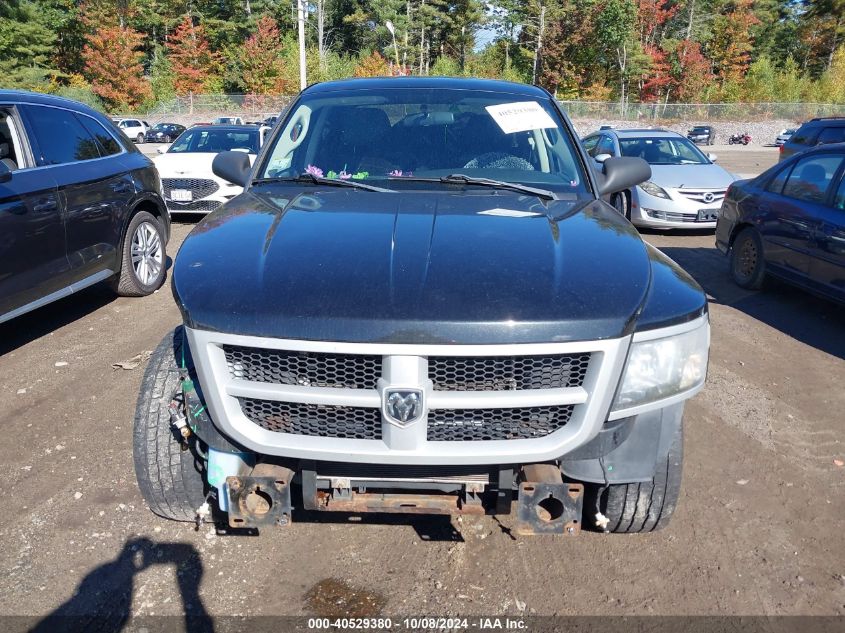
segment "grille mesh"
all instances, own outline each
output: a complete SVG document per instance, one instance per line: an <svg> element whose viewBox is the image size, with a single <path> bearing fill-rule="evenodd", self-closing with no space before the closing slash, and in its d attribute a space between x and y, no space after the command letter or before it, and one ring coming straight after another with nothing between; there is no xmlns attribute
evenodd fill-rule
<svg viewBox="0 0 845 633"><path fill-rule="evenodd" d="M590 358L589 352L580 354L531 356L478 357L429 357L429 376L433 382L435 391L496 391L575 387L582 386L586 374Z"/></svg>
<svg viewBox="0 0 845 633"><path fill-rule="evenodd" d="M381 440L381 413L379 408L351 407L305 404L247 398L238 398L243 413L254 423L269 431L307 436L346 439Z"/></svg>
<svg viewBox="0 0 845 633"><path fill-rule="evenodd" d="M566 425L573 413L574 405L561 405L557 406L511 408L505 409L445 409L429 411L427 437L428 441L473 441L527 439L543 437L550 434Z"/></svg>
<svg viewBox="0 0 845 633"><path fill-rule="evenodd" d="M382 370L382 356L376 356L312 353L234 346L226 345L224 349L229 373L232 378L259 382L302 386L359 389L375 389Z"/></svg>
<svg viewBox="0 0 845 633"><path fill-rule="evenodd" d="M203 200L187 203L179 203L168 199L166 203L168 210L175 213L184 212L211 212L217 210L222 204L222 202L215 200Z"/></svg>
<svg viewBox="0 0 845 633"><path fill-rule="evenodd" d="M170 198L172 189L191 190L194 199L204 198L219 190L219 185L215 180L209 179L177 178L163 178L162 183L166 197Z"/></svg>

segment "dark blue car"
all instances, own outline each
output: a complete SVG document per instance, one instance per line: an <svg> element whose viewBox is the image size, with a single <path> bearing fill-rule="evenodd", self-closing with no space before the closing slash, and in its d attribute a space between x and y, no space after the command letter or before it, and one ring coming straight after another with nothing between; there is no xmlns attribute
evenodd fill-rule
<svg viewBox="0 0 845 633"><path fill-rule="evenodd" d="M756 289L761 287L766 276L771 275L833 299L845 302L845 147L845 143L837 143L800 153L776 165L754 179L736 182L731 187L723 204L717 226L716 245L722 252L730 255L730 271L737 284L745 288Z"/></svg>
<svg viewBox="0 0 845 633"><path fill-rule="evenodd" d="M161 286L165 273L165 246L170 232L170 220L161 195L161 183L155 167L105 116L79 103L65 99L21 91L0 91L0 323L98 282L110 280L118 293L125 296L148 295Z"/></svg>

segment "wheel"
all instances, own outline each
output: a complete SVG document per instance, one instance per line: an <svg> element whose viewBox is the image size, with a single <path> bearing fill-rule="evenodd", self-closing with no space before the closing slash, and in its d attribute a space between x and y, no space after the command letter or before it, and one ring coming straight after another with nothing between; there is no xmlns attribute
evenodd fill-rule
<svg viewBox="0 0 845 633"><path fill-rule="evenodd" d="M113 282L114 289L120 296L142 296L149 295L161 286L164 280L166 256L163 231L157 219L146 211L139 211L131 220L124 238L122 262L120 271Z"/></svg>
<svg viewBox="0 0 845 633"><path fill-rule="evenodd" d="M653 482L622 484L612 484L607 487L601 497L599 506L602 512L609 520L606 530L615 533L638 533L655 531L667 527L678 500L681 486L683 459L683 425L678 428L666 457L658 463ZM594 506L585 502L585 507L590 514Z"/></svg>
<svg viewBox="0 0 845 633"><path fill-rule="evenodd" d="M746 139L743 140L743 145L747 146L749 143L750 142Z"/></svg>
<svg viewBox="0 0 845 633"><path fill-rule="evenodd" d="M139 133L136 138L136 142L141 145L144 141L144 135L143 133Z"/></svg>
<svg viewBox="0 0 845 633"><path fill-rule="evenodd" d="M761 289L765 276L765 263L762 240L757 230L750 226L742 229L733 242L730 257L730 270L735 283L744 288L754 290Z"/></svg>
<svg viewBox="0 0 845 633"><path fill-rule="evenodd" d="M154 513L165 518L183 521L194 521L197 510L206 499L205 480L205 463L197 451L195 435L189 439L189 450L183 451L175 433L171 428L168 406L180 383L178 368L186 345L181 325L165 336L150 358L142 381L134 419L133 440L133 452L136 478L142 496ZM188 353L185 363L191 369L192 364Z"/></svg>
<svg viewBox="0 0 845 633"><path fill-rule="evenodd" d="M614 194L611 201L613 206L621 215L629 220L631 219L630 206L630 199L628 193L625 191Z"/></svg>
<svg viewBox="0 0 845 633"><path fill-rule="evenodd" d="M171 142L171 138L169 135L165 135L164 137L164 141L165 143L169 143Z"/></svg>

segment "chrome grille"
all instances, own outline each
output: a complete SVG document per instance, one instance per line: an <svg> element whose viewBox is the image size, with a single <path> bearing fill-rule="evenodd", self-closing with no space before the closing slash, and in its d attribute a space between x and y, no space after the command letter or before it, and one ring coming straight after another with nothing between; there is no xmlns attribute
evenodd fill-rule
<svg viewBox="0 0 845 633"><path fill-rule="evenodd" d="M574 408L571 404L545 407L529 407L498 409L445 409L429 411L427 435L428 441L479 441L529 439L542 437L551 434L566 425L572 415Z"/></svg>
<svg viewBox="0 0 845 633"><path fill-rule="evenodd" d="M238 398L241 409L249 420L267 430L279 433L317 437L349 439L379 440L382 435L381 411L376 408L318 405L249 398Z"/></svg>
<svg viewBox="0 0 845 633"><path fill-rule="evenodd" d="M689 199L704 204L712 204L721 203L726 194L726 189L702 189L684 188L678 190L679 193Z"/></svg>
<svg viewBox="0 0 845 633"><path fill-rule="evenodd" d="M382 372L382 356L354 355L301 352L234 346L227 345L223 347L230 377L251 381L310 387L346 388L351 389L376 389L376 383Z"/></svg>
<svg viewBox="0 0 845 633"><path fill-rule="evenodd" d="M496 391L577 387L581 386L585 378L591 354L587 353L568 355L471 357L429 357L429 376L433 383L434 391Z"/></svg>
<svg viewBox="0 0 845 633"><path fill-rule="evenodd" d="M194 200L204 198L214 193L219 189L219 185L215 180L209 179L181 178L163 178L162 183L165 193L165 197L169 199L171 196L171 191L175 189L182 190L191 190Z"/></svg>

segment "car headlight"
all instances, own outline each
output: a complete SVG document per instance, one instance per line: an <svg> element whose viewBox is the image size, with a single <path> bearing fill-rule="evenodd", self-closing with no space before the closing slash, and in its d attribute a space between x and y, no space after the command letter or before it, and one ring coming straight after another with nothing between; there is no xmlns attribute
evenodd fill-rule
<svg viewBox="0 0 845 633"><path fill-rule="evenodd" d="M647 181L640 184L640 188L648 194L653 196L662 198L669 199L670 197L666 191L662 188L650 181Z"/></svg>
<svg viewBox="0 0 845 633"><path fill-rule="evenodd" d="M703 384L706 376L708 361L710 333L709 321L705 319L703 325L683 333L665 337L639 341L635 339L630 349L621 385L617 393L613 407L614 411L624 410L665 399L695 389Z"/></svg>

